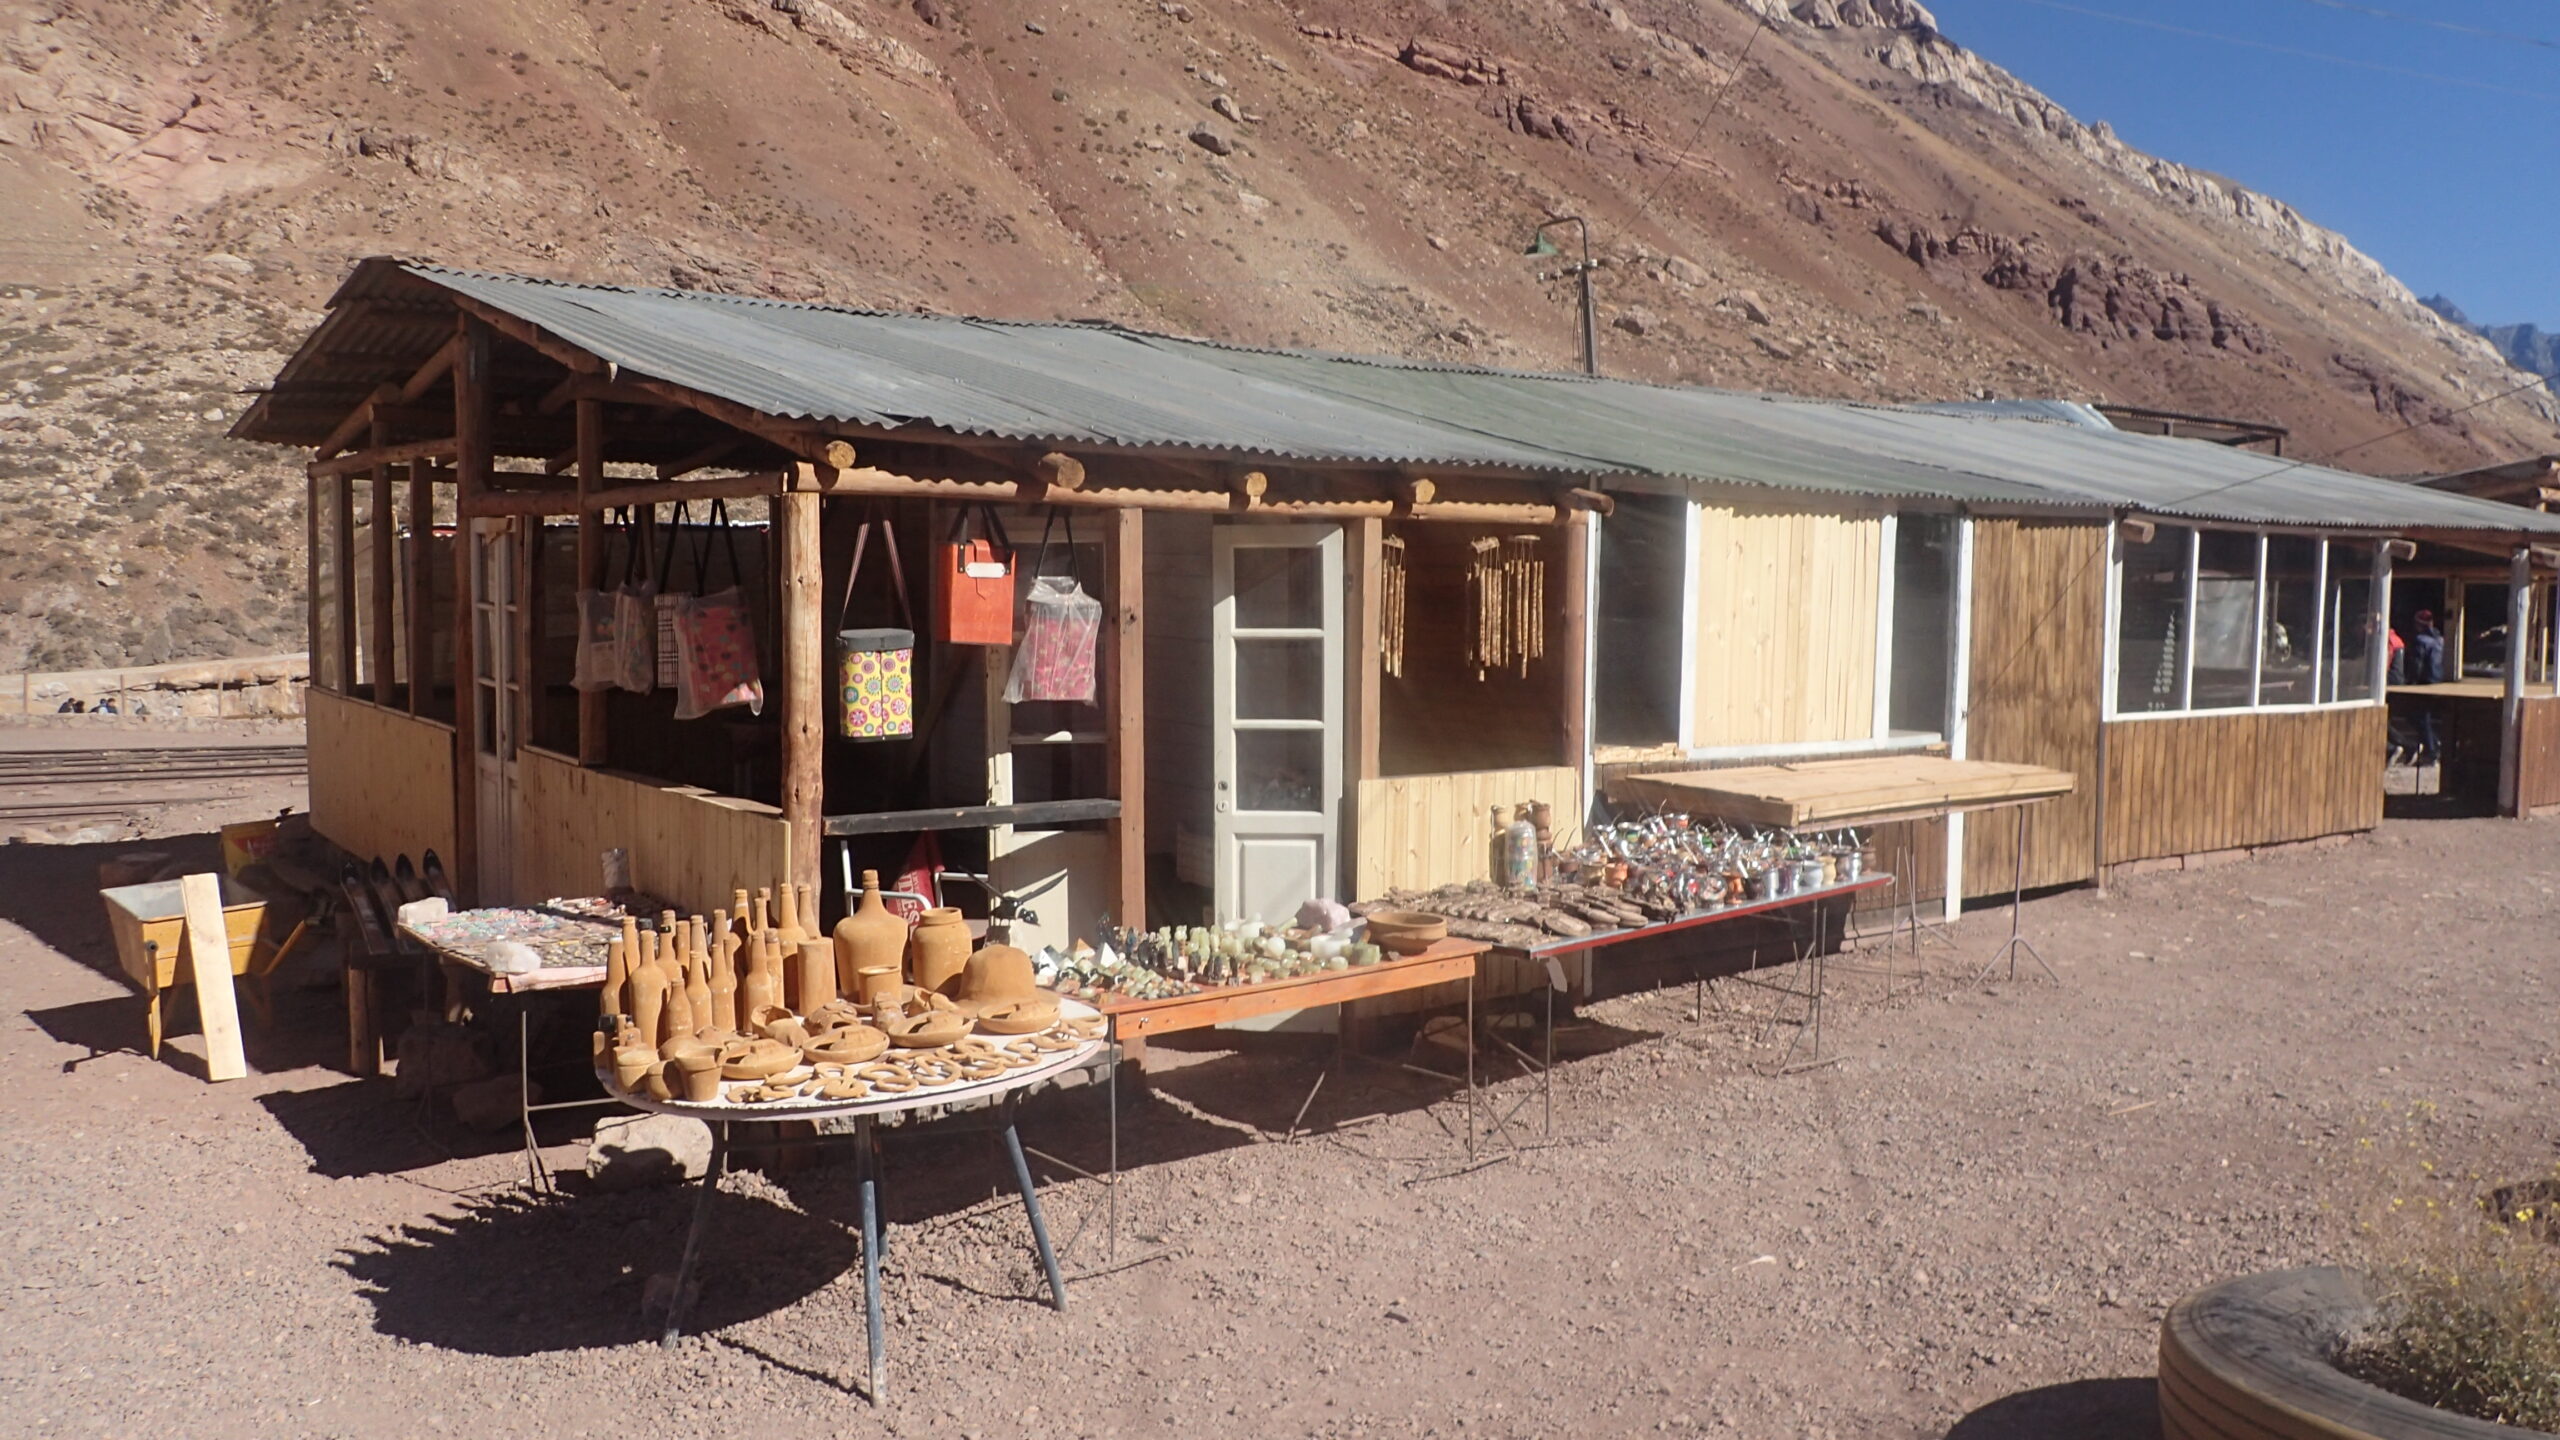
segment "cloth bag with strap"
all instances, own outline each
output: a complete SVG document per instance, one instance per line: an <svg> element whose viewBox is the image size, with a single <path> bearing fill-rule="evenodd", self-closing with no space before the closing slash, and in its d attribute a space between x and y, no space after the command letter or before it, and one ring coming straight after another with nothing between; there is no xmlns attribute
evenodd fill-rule
<svg viewBox="0 0 2560 1440"><path fill-rule="evenodd" d="M866 515L857 533L835 637L837 656L837 734L857 740L895 740L914 734L914 621L892 522ZM880 532L902 627L848 627L855 588L875 524Z"/></svg>
<svg viewBox="0 0 2560 1440"><path fill-rule="evenodd" d="M952 644L1007 645L1013 641L1015 566L1013 552L992 506L962 507L954 520L950 538L940 547L941 579L937 620L940 639ZM971 513L980 514L986 534L973 538L966 536Z"/></svg>
<svg viewBox="0 0 2560 1440"><path fill-rule="evenodd" d="M760 716L765 696L758 666L758 647L752 615L740 587L743 576L723 499L713 500L709 522L717 532L732 573L730 586L720 591L682 600L677 608L675 630L679 661L675 718L682 720L698 718L717 709L743 705ZM701 584L708 584L708 565L698 572Z"/></svg>
<svg viewBox="0 0 2560 1440"><path fill-rule="evenodd" d="M656 577L644 573L646 542L636 514L626 511L623 530L626 541L626 564L623 582L614 592L613 685L628 692L647 694L654 688L656 648L655 596L658 588Z"/></svg>
<svg viewBox="0 0 2560 1440"><path fill-rule="evenodd" d="M1016 650L1005 694L1006 702L1045 701L1093 703L1096 659L1102 606L1099 601L1085 592L1072 572L1074 543L1071 514L1065 517L1068 574L1036 573L1025 602L1021 641ZM1046 572L1049 554L1049 525L1045 525L1037 572ZM1061 513L1053 507L1049 523L1056 523Z"/></svg>

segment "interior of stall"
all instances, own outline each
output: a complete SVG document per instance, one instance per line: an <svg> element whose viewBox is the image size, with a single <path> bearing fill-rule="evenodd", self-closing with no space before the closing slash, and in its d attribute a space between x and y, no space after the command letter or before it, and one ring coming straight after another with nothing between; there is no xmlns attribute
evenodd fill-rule
<svg viewBox="0 0 2560 1440"><path fill-rule="evenodd" d="M1385 529L1379 732L1379 773L1388 777L1506 770L1580 762L1567 752L1561 725L1567 679L1564 673L1565 532L1556 526L1538 530L1432 522L1390 523Z"/></svg>

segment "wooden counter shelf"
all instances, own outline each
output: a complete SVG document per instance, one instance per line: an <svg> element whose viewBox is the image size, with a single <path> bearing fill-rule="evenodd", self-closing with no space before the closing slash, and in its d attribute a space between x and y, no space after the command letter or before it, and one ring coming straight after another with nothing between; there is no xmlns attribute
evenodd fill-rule
<svg viewBox="0 0 2560 1440"><path fill-rule="evenodd" d="M1450 982L1471 981L1480 956L1493 947L1485 942L1449 938L1418 954L1378 963L1257 984L1222 986L1182 996L1106 1003L1101 1007L1111 1022L1114 1040L1142 1043L1148 1037L1201 1028L1278 1013L1333 1005Z"/></svg>

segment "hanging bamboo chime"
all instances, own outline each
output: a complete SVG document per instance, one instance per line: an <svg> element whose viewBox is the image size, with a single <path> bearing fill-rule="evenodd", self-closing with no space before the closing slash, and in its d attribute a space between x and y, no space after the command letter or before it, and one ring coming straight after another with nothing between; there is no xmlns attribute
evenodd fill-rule
<svg viewBox="0 0 2560 1440"><path fill-rule="evenodd" d="M1400 536L1386 536L1382 542L1381 653L1382 667L1386 676L1399 678L1403 675L1407 630L1407 589L1406 544Z"/></svg>
<svg viewBox="0 0 2560 1440"><path fill-rule="evenodd" d="M1506 539L1480 538L1471 543L1472 555L1469 567L1470 631L1468 657L1480 680L1497 671L1515 671L1525 679L1531 662L1545 657L1544 596L1546 563L1539 553L1540 539L1534 535L1517 535Z"/></svg>

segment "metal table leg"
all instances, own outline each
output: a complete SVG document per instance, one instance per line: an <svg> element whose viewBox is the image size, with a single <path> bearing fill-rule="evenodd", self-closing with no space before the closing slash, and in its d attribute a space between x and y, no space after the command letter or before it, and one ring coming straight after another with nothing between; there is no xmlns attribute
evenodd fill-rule
<svg viewBox="0 0 2560 1440"><path fill-rule="evenodd" d="M1038 1202L1036 1188L1015 1125L1015 1104L1008 1099L1004 1113L1002 1136L1024 1204L1035 1242L1035 1246L1051 1292L1053 1309L1062 1312L1067 1308L1064 1286Z"/></svg>
<svg viewBox="0 0 2560 1440"><path fill-rule="evenodd" d="M2013 980L2017 977L2017 956L2022 951L2036 962L2049 978L2059 982L2059 976L2031 942L2021 934L2024 859L2027 852L2028 824L2028 807L2017 806L2016 851L2009 936L1976 973L1971 983L1979 987L2005 959L2009 978Z"/></svg>
<svg viewBox="0 0 2560 1440"><path fill-rule="evenodd" d="M885 1325L881 1301L880 1276L882 1228L877 1199L874 1121L867 1115L856 1119L856 1143L859 1184L869 1398L875 1406L885 1402Z"/></svg>
<svg viewBox="0 0 2560 1440"><path fill-rule="evenodd" d="M679 1336L711 1202L724 1172L729 1146L729 1123L723 1120L713 1127L713 1142L704 1177L698 1184L696 1201L672 1295L669 1299L666 1325L661 1338L662 1348L673 1348Z"/></svg>

